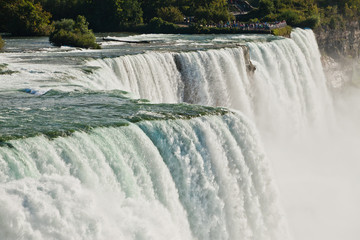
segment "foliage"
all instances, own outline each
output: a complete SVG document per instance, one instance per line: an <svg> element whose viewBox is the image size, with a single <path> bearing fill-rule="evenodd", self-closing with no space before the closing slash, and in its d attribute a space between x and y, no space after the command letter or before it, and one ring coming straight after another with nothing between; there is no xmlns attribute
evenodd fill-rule
<svg viewBox="0 0 360 240"><path fill-rule="evenodd" d="M308 27L313 29L318 27L318 25L319 27L321 22L320 17L320 15L316 14L318 15L313 15L308 17L303 21L299 23L299 26L304 27Z"/></svg>
<svg viewBox="0 0 360 240"><path fill-rule="evenodd" d="M175 24L165 21L160 18L155 17L149 22L148 27L148 31L149 31L153 33L176 33L178 28Z"/></svg>
<svg viewBox="0 0 360 240"><path fill-rule="evenodd" d="M227 8L227 1L219 0L218 1L214 0L207 0L203 1L198 1L194 12L192 12L196 19L198 20L202 20L202 19L208 23L218 23L222 21L225 22L232 20L234 20L234 16L232 16L229 12ZM202 2L208 2L206 3L201 5Z"/></svg>
<svg viewBox="0 0 360 240"><path fill-rule="evenodd" d="M227 0L202 0L198 1L192 0L140 0L141 2L144 14L144 19L146 22L153 18L159 9L164 8L173 7L178 8L182 15L195 17L198 20L204 19L206 22L211 23L223 21L228 21L234 18L233 17L228 10ZM160 15L156 15L159 17L164 17Z"/></svg>
<svg viewBox="0 0 360 240"><path fill-rule="evenodd" d="M2 38L1 37L0 35L0 49L2 49L3 48L5 43L4 42Z"/></svg>
<svg viewBox="0 0 360 240"><path fill-rule="evenodd" d="M139 24L143 22L142 15L143 13L140 4L137 0L89 0L85 6L87 10L84 14L89 20L93 29L97 31L112 31L121 29L121 27L126 26Z"/></svg>
<svg viewBox="0 0 360 240"><path fill-rule="evenodd" d="M271 33L276 36L279 36L290 37L292 29L292 27L290 26L285 26L287 27L275 29L271 30Z"/></svg>
<svg viewBox="0 0 360 240"><path fill-rule="evenodd" d="M191 17L197 24L191 26L190 30L203 32L202 26L221 22L226 23L235 19L229 12L228 0L0 0L0 31L7 31L17 35L39 35L48 34L51 29L49 22L52 13L52 20L59 20L65 18L75 19L79 14L85 16L90 23L90 27L96 31L115 31L140 29L141 24L149 24L155 17L163 20L160 29L174 29L175 26L169 25L168 22L183 22L183 16ZM286 20L288 24L294 26L315 28L321 25L335 29L342 28L349 21L360 21L360 0L247 0L257 8L246 15L240 16L237 20L246 22L256 18L260 22L269 22ZM160 20L156 20L158 25ZM153 22L150 27L154 27Z"/></svg>
<svg viewBox="0 0 360 240"><path fill-rule="evenodd" d="M275 8L274 1L270 0L260 0L259 3L259 13L262 15L267 15L272 13L275 12Z"/></svg>
<svg viewBox="0 0 360 240"><path fill-rule="evenodd" d="M166 21L171 22L183 22L184 18L184 16L180 10L176 7L171 6L169 7L163 7L157 10L157 13L158 17Z"/></svg>
<svg viewBox="0 0 360 240"><path fill-rule="evenodd" d="M169 7L171 6L178 7L180 6L176 4L176 0L139 0L141 8L142 8L143 12L143 17L145 22L150 22L154 17L158 17L158 9L163 8Z"/></svg>
<svg viewBox="0 0 360 240"><path fill-rule="evenodd" d="M84 14L85 11L86 13L86 5L88 1L89 0L35 0L35 2L41 4L46 11L51 12L52 15L54 20L59 20L65 18L76 18L76 16L80 14Z"/></svg>
<svg viewBox="0 0 360 240"><path fill-rule="evenodd" d="M96 43L96 39L92 31L87 28L89 24L84 16L78 16L76 20L68 19L63 19L54 23L54 30L51 34L49 39L51 43L57 46L61 46L65 45L70 46L86 48L92 48L97 49L101 47Z"/></svg>
<svg viewBox="0 0 360 240"><path fill-rule="evenodd" d="M360 0L255 0L251 1L254 6L258 6L258 8L249 13L247 19L246 17L241 20L246 21L256 17L260 19L260 21L277 21L286 20L288 24L294 26L315 28L319 26L327 26L333 29L338 29L344 27L347 21L356 21L360 20Z"/></svg>
<svg viewBox="0 0 360 240"><path fill-rule="evenodd" d="M286 20L286 21L289 25L296 26L303 20L304 20L300 13L296 11L291 9L288 9L286 10L280 14L280 19Z"/></svg>
<svg viewBox="0 0 360 240"><path fill-rule="evenodd" d="M11 33L14 35L47 35L51 32L50 22L51 14L43 10L41 5L38 3L34 3L34 0L0 0L0 22L3 24L1 28L6 31Z"/></svg>

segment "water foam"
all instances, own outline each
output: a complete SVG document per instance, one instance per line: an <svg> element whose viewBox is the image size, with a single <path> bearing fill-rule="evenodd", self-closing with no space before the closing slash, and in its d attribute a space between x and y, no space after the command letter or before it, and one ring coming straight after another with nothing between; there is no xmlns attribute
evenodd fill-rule
<svg viewBox="0 0 360 240"><path fill-rule="evenodd" d="M149 121L118 128L99 128L89 134L78 132L71 137L57 138L51 141L43 137L38 137L12 141L13 148L0 147L0 199L1 205L0 238L5 239L23 238L28 239L225 239L288 239L286 223L279 207L276 191L264 153L258 142L258 137L252 126L242 116L230 115L204 117L187 120Z"/></svg>
<svg viewBox="0 0 360 240"><path fill-rule="evenodd" d="M292 133L309 126L321 127L324 119L332 119L332 105L320 59L320 55L314 35L311 30L296 29L292 34L292 39L284 39L267 42L247 42L252 63L256 66L256 70L253 74L249 74L246 67L245 51L243 47L174 53L151 52L130 56L124 56L116 58L99 59L88 62L88 66L96 66L100 70L89 76L91 81L86 80L87 87L94 89L121 89L133 93L134 97L148 99L153 102L161 103L186 102L214 106L223 106L239 110L255 121L263 132L271 130L271 133L277 129L282 129L286 122L293 122L292 126L282 132Z"/></svg>

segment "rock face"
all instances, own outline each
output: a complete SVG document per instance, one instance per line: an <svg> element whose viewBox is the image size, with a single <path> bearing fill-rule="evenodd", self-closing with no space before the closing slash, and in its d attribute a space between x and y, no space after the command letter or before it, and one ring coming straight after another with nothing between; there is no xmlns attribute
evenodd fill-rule
<svg viewBox="0 0 360 240"><path fill-rule="evenodd" d="M354 58L360 58L360 25L358 21L347 23L344 29L331 29L328 27L320 27L315 30L314 29L320 50L324 52L327 55L335 59L340 59L345 58L350 56Z"/></svg>
<svg viewBox="0 0 360 240"><path fill-rule="evenodd" d="M246 69L248 74L252 76L256 69L256 68L255 64L254 66L250 59L250 54L249 47L247 46L242 45L241 47L243 48L245 61L246 65Z"/></svg>
<svg viewBox="0 0 360 240"><path fill-rule="evenodd" d="M329 85L334 89L340 89L347 84L352 82L354 77L354 69L359 68L360 48L360 23L356 21L357 22L351 22L346 25L344 29L331 29L327 27L320 27L314 30L320 50L322 53L322 61L325 73L327 77Z"/></svg>
<svg viewBox="0 0 360 240"><path fill-rule="evenodd" d="M323 55L321 59L328 84L332 89L341 89L344 85L348 83L352 80L352 76L353 70L352 64L347 65L347 67L344 63L337 61L336 61L332 58L326 55Z"/></svg>

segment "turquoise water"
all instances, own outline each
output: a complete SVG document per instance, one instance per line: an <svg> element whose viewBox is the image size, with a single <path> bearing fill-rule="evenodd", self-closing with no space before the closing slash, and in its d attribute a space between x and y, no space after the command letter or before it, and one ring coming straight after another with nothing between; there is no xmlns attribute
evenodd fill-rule
<svg viewBox="0 0 360 240"><path fill-rule="evenodd" d="M24 138L41 134L51 137L66 135L78 130L86 130L96 127L124 125L128 121L133 122L141 120L189 118L205 115L223 114L230 111L224 109L195 105L181 104L170 105L164 104L152 104L146 99L142 99L123 89L116 87L109 90L94 88L89 84L94 81L91 77L103 69L99 66L91 66L90 61L142 54L149 52L161 53L172 52L184 52L228 47L235 48L237 44L244 44L248 42L266 42L280 39L272 36L239 35L133 35L114 33L97 35L98 40L103 46L103 50L85 50L69 47L55 47L51 45L46 37L26 38L15 38L5 37L6 45L0 57L0 95L1 99L0 114L0 137L1 141L18 138ZM140 40L149 40L152 44L130 44L102 41L102 37L110 35L115 38L135 41ZM100 81L108 82L108 76L100 75Z"/></svg>
<svg viewBox="0 0 360 240"><path fill-rule="evenodd" d="M55 48L48 43L46 38L5 38L7 45L0 59L0 239L75 239L94 240L105 239L180 239L201 239L205 240L234 239L268 239L285 240L289 237L285 218L278 200L276 187L256 129L249 119L237 111L223 108L220 97L213 100L215 104L190 104L180 100L196 103L196 81L201 80L201 75L191 75L192 70L203 68L193 64L185 74L188 64L182 58L198 53L205 54L203 59L219 57L219 64L228 57L227 63L234 61L239 64L240 77L246 76L243 48L237 45L252 42L268 42L278 38L267 36L220 35L216 36L143 35L133 36L113 34L131 40L151 40L150 44L120 44L116 42L103 42L103 49L98 51L77 49L69 47ZM128 87L118 83L122 76L128 76ZM113 61L124 64L117 66Z"/></svg>
<svg viewBox="0 0 360 240"><path fill-rule="evenodd" d="M43 134L51 138L59 136L65 136L77 131L82 131L91 129L97 127L112 127L126 125L130 122L135 122L147 120L187 119L207 115L222 115L230 112L227 109L185 104L152 104L145 100L136 100L128 98L125 93L120 91L80 92L63 92L49 91L40 96L36 96L29 93L29 88L25 90L9 94L1 93L0 120L0 140L4 141L12 139L31 137Z"/></svg>
<svg viewBox="0 0 360 240"><path fill-rule="evenodd" d="M360 198L358 177L360 173L358 142L358 89L350 89L345 98L334 94L325 76L320 59L321 56L312 30L295 29L290 39L264 35L168 35L158 34L134 35L113 33L99 34L98 40L103 46L103 50L88 50L69 47L58 48L50 45L47 38L5 38L7 46L0 54L0 239L75 239L123 239L236 240L341 239L358 239L360 210L358 204ZM106 42L101 39L108 36L133 41L151 41L147 44ZM250 59L255 68L248 67Z"/></svg>

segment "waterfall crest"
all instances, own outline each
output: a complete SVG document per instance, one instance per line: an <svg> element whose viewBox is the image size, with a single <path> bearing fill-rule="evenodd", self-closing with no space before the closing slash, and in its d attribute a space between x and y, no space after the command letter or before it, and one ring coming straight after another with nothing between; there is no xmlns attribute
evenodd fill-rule
<svg viewBox="0 0 360 240"><path fill-rule="evenodd" d="M146 121L124 127L112 128L98 128L89 133L76 132L73 136L49 140L42 136L11 141L13 148L0 147L0 201L1 205L0 238L5 239L23 238L28 239L213 239L287 239L287 228L278 203L277 194L264 153L258 142L258 137L252 126L240 115L228 114L223 116L210 116L185 120Z"/></svg>
<svg viewBox="0 0 360 240"><path fill-rule="evenodd" d="M293 122L291 129L300 129L310 125L319 127L324 119L329 119L332 112L332 105L320 59L320 55L315 37L311 30L295 29L292 34L292 39L283 39L266 42L247 42L247 50L241 47L173 53L150 52L132 56L125 56L112 59L100 59L88 62L89 66L96 66L100 68L98 72L91 76L92 80L86 82L94 84L88 88L103 89L120 89L133 93L134 97L148 99L153 102L184 102L214 106L222 106L239 110L255 121L261 129L278 129L286 122ZM248 74L246 63L249 59L245 59L246 51L250 53L250 60L256 66L255 72Z"/></svg>

